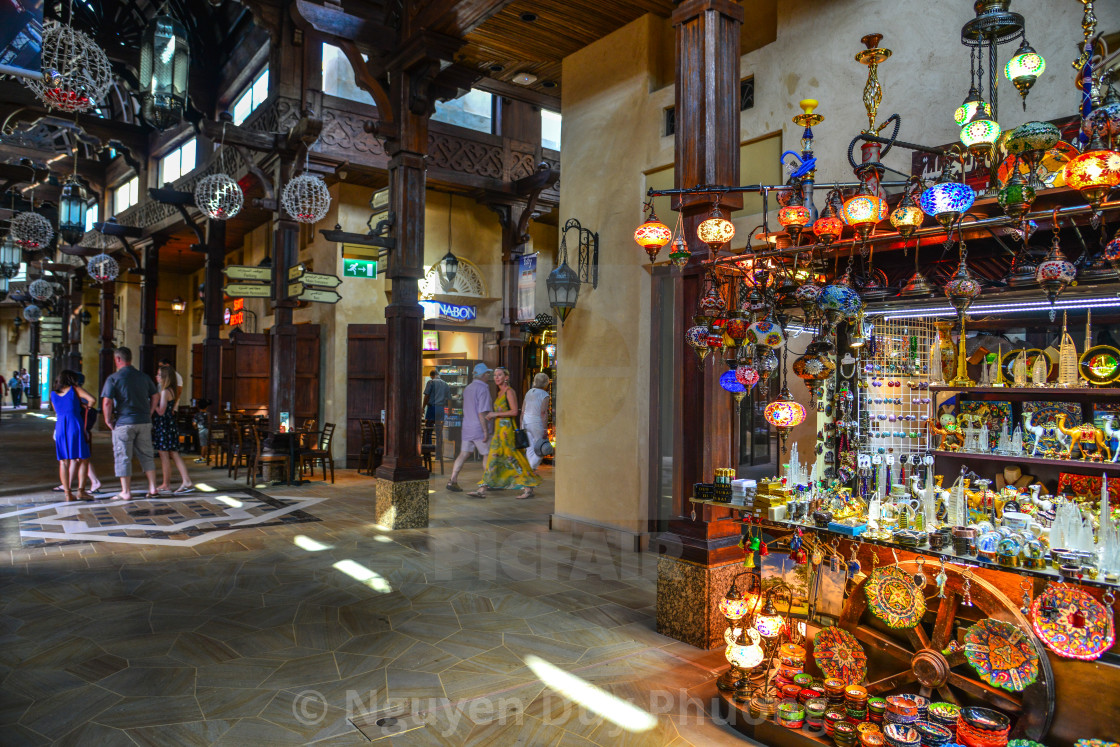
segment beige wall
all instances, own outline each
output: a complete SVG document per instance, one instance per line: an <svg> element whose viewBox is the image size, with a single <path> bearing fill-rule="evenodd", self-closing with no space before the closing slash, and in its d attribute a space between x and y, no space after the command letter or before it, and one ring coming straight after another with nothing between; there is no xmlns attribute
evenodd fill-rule
<svg viewBox="0 0 1120 747"><path fill-rule="evenodd" d="M672 70L674 50L667 20L647 15L564 60L562 213L601 233L601 289L583 294L560 336L556 513L641 531L647 514L650 288L644 253L631 241L646 186L663 180L673 163L673 138L662 136L664 109L674 104L674 91L663 71ZM876 123L897 111L902 119L900 139L933 145L955 142L959 132L951 116L968 92L969 56L959 41L961 26L974 15L970 3L936 0L912 11L885 0L790 0L778 4L778 39L741 57L741 75L755 77L755 105L740 115L743 144L778 133L783 149L799 149L801 128L791 123L802 98L815 98L826 121L814 129L818 182L853 179L846 157L848 142L868 124L861 97L868 69L853 60L864 34L879 31L894 55L879 67L884 93ZM1024 114L1017 91L1005 79L999 84L1000 122L1007 129L1032 119L1054 119L1075 114L1079 103L1070 66L1080 37L1081 4L1017 0L1012 9L1026 16L1029 41L1047 59L1048 69L1031 91ZM1120 3L1098 5L1099 32L1120 29ZM809 422L793 434L803 458L814 445L815 419L810 412ZM737 236L731 247L742 249L760 214L736 216ZM911 153L896 147L884 163L909 173ZM791 376L790 390L800 402L809 402L804 384ZM663 209L658 216L672 226L677 215ZM1005 47L1001 52L1001 68L1013 51ZM805 347L799 338L792 349Z"/></svg>

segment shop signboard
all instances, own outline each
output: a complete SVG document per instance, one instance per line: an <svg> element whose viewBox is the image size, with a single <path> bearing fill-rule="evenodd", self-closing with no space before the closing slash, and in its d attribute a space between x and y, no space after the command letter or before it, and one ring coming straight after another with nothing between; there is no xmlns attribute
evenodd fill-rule
<svg viewBox="0 0 1120 747"><path fill-rule="evenodd" d="M351 277L371 279L375 279L377 275L377 260L355 259L347 258L343 260L343 277Z"/></svg>
<svg viewBox="0 0 1120 747"><path fill-rule="evenodd" d="M241 326L244 322L244 300L241 298L235 298L232 302L230 307L225 308L224 318L225 324L229 326Z"/></svg>
<svg viewBox="0 0 1120 747"><path fill-rule="evenodd" d="M438 319L462 323L472 321L477 318L477 307L468 305L460 305L428 300L424 300L419 302L424 310L424 319Z"/></svg>
<svg viewBox="0 0 1120 747"><path fill-rule="evenodd" d="M534 320L536 315L535 310L536 275L537 254L521 256L518 261L518 322L526 322Z"/></svg>

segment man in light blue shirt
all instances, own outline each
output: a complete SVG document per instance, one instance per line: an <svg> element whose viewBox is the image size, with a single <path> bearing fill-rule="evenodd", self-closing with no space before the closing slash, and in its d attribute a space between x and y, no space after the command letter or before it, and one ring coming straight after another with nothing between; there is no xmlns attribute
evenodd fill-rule
<svg viewBox="0 0 1120 747"><path fill-rule="evenodd" d="M493 404L489 383L493 372L483 362L475 366L473 380L463 391L463 420L461 432L462 445L461 450L455 461L450 479L446 487L449 491L461 492L462 488L457 483L457 478L468 456L474 450L484 457L489 453L490 424L485 415L493 410Z"/></svg>

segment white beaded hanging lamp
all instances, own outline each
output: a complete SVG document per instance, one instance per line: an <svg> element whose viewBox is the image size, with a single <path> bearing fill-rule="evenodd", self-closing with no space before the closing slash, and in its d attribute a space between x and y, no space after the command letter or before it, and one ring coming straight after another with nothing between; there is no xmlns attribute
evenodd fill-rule
<svg viewBox="0 0 1120 747"><path fill-rule="evenodd" d="M331 200L328 188L321 177L305 173L292 179L285 185L281 199L281 203L285 211L298 222L309 224L315 224L326 215L330 207Z"/></svg>
<svg viewBox="0 0 1120 747"><path fill-rule="evenodd" d="M49 245L54 236L54 229L49 220L35 212L25 211L15 216L12 221L10 231L16 243L25 249L34 250L42 249Z"/></svg>
<svg viewBox="0 0 1120 747"><path fill-rule="evenodd" d="M54 296L54 288L53 284L46 280L40 278L33 281L28 285L28 293L35 301L47 301Z"/></svg>
<svg viewBox="0 0 1120 747"><path fill-rule="evenodd" d="M55 21L48 21L44 26L42 38L42 79L19 78L48 109L70 112L84 112L92 109L104 100L112 80L110 63L104 51L87 35Z"/></svg>
<svg viewBox="0 0 1120 747"><path fill-rule="evenodd" d="M119 264L109 255L103 253L90 258L87 267L87 271L91 279L98 283L112 282L116 279L119 273Z"/></svg>

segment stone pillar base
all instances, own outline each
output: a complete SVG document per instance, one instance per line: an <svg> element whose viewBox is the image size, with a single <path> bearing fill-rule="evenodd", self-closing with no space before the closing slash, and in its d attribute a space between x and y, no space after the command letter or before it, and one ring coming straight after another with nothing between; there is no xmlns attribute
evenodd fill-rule
<svg viewBox="0 0 1120 747"><path fill-rule="evenodd" d="M656 613L657 632L702 649L711 649L725 645L723 636L727 621L719 612L717 606L730 587L734 576L746 570L740 561L714 566L708 566L663 555L658 558L658 571Z"/></svg>
<svg viewBox="0 0 1120 747"><path fill-rule="evenodd" d="M429 480L419 480L395 482L377 478L375 490L375 523L390 529L427 528L429 524Z"/></svg>

